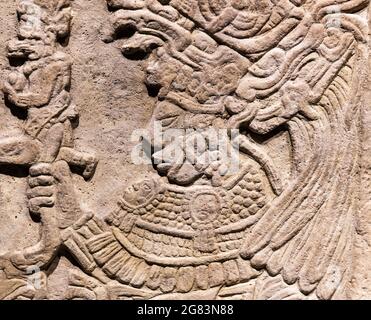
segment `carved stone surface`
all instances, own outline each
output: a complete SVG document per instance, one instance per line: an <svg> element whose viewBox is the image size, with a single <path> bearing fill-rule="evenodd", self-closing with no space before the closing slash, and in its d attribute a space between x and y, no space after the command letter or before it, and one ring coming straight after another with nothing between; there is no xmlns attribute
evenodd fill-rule
<svg viewBox="0 0 371 320"><path fill-rule="evenodd" d="M0 133L0 299L360 299L371 298L370 265L371 139L367 130L371 128L369 66L369 0L12 0L0 2L0 76L1 80Z"/></svg>

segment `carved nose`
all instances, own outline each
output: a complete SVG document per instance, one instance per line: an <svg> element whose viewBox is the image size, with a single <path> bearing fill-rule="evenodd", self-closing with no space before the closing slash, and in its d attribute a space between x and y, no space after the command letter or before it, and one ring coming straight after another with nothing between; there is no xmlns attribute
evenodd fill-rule
<svg viewBox="0 0 371 320"><path fill-rule="evenodd" d="M138 33L135 33L133 36L127 39L121 48L121 51L125 57L129 58L136 57L136 60L142 60L146 58L157 48L163 45L163 41L158 38L150 35L146 35Z"/></svg>

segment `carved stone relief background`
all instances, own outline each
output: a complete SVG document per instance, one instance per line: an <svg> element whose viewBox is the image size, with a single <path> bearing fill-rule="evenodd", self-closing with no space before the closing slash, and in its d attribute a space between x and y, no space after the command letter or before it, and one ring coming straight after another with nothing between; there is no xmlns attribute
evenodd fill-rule
<svg viewBox="0 0 371 320"><path fill-rule="evenodd" d="M181 0L13 0L0 3L0 77L2 85L0 107L0 299L362 299L371 297L370 266L370 142L369 25L369 0Z"/></svg>

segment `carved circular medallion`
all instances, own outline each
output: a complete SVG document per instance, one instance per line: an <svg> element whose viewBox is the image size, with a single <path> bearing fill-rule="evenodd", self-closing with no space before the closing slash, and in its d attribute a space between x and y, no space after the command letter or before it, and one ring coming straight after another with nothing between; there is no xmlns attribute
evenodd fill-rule
<svg viewBox="0 0 371 320"><path fill-rule="evenodd" d="M209 191L200 191L194 194L193 200L190 204L192 218L195 222L202 223L208 223L214 221L218 216L221 210L221 201L219 197L215 192Z"/></svg>

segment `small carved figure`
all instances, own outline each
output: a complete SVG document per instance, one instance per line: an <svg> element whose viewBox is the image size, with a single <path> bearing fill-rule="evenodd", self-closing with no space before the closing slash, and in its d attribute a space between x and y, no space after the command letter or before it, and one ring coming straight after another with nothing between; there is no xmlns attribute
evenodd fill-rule
<svg viewBox="0 0 371 320"><path fill-rule="evenodd" d="M113 34L107 38L118 43L124 56L141 51L146 53L146 83L151 94L158 98L149 126L153 133L157 121L166 129L182 129L177 141L178 154L172 154L170 141L150 138L153 165L158 174L126 187L116 209L103 220L93 213L83 213L73 193L67 162L59 161L35 165L30 170L30 207L43 215L43 237L38 248L23 253L44 265L49 263L61 243L73 255L81 270L71 272L67 298L116 299L346 299L352 281L359 188L359 155L361 96L355 92L363 86L365 78L366 45L368 34L365 21L357 14L369 5L369 0L319 0L315 1L285 0L224 0L106 0L112 11ZM224 162L212 139L201 130L214 129L239 130L238 136L226 135L227 148L239 147L239 170L228 175L229 163ZM283 178L269 150L262 143L278 133L287 133L292 165L289 177ZM29 82L24 70L9 78L7 92L13 103L26 106L29 100L21 95ZM21 257L13 255L0 264L11 276L14 265L7 266L8 261L23 261ZM54 57L50 65L59 70L66 70L65 59ZM117 36L125 29L136 30L127 40ZM68 87L62 84L55 97L64 97ZM39 28L35 26L25 30L41 34ZM10 288L17 285L7 279L4 283ZM46 209L55 210L51 216L42 213ZM30 18L24 15L25 25Z"/></svg>
<svg viewBox="0 0 371 320"><path fill-rule="evenodd" d="M70 56L62 51L62 45L70 34L71 15L70 0L43 1L39 0L20 0L18 7L18 30L17 39L10 41L8 45L8 57L13 66L3 86L4 94L11 107L25 109L27 116L23 128L23 135L0 140L0 165L21 165L29 168L29 211L39 218L41 226L40 239L38 243L23 250L6 254L0 257L0 272L4 277L0 279L0 290L6 294L5 299L20 298L45 298L45 284L36 288L29 284L30 275L28 271L31 267L39 269L38 275L44 275L44 271L54 259L62 243L60 232L75 222L81 214L80 208L76 203L69 165L82 167L84 179L89 179L93 176L97 163L95 156L74 150L73 124L79 115L71 97L70 91L72 62Z"/></svg>
<svg viewBox="0 0 371 320"><path fill-rule="evenodd" d="M95 170L96 160L94 156L73 150L73 130L72 123L78 117L78 113L69 93L71 77L71 70L72 62L69 56L61 51L58 43L68 36L71 18L70 14L69 1L59 1L55 4L26 0L20 2L18 10L19 22L18 39L11 41L8 45L8 56L11 61L24 60L24 64L17 67L9 73L8 78L5 82L3 90L8 100L12 105L26 110L28 115L24 125L25 136L20 138L11 138L0 142L0 163L11 164L30 165L41 162L51 163L59 160L63 160L74 166L84 167L83 176L87 179L91 178Z"/></svg>

